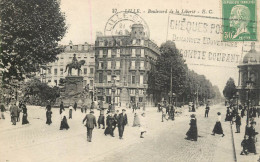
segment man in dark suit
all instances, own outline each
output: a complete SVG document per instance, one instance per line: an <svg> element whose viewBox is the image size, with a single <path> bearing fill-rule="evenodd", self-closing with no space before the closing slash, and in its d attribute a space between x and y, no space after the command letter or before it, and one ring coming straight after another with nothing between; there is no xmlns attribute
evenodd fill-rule
<svg viewBox="0 0 260 162"><path fill-rule="evenodd" d="M127 125L128 124L127 115L125 114L126 110L124 109L122 109L122 113L120 114L119 114L117 122L118 126L119 134L119 139L123 139L122 136L123 138L123 134L125 125Z"/></svg>
<svg viewBox="0 0 260 162"><path fill-rule="evenodd" d="M91 111L89 115L88 113L84 119L83 118L83 123L84 125L84 121L87 120L86 123L86 125L85 125L87 128L87 138L88 142L91 142L92 136L92 132L94 128L95 127L97 126L96 121L96 117L92 114L94 114L94 111Z"/></svg>
<svg viewBox="0 0 260 162"><path fill-rule="evenodd" d="M63 103L63 101L61 101L60 108L60 113L61 115L63 111L65 111Z"/></svg>
<svg viewBox="0 0 260 162"><path fill-rule="evenodd" d="M240 115L239 114L238 112L236 115L236 120L235 118L237 132L235 133L240 133L241 119Z"/></svg>
<svg viewBox="0 0 260 162"><path fill-rule="evenodd" d="M205 117L208 117L208 115L210 108L208 104L207 103L205 110Z"/></svg>

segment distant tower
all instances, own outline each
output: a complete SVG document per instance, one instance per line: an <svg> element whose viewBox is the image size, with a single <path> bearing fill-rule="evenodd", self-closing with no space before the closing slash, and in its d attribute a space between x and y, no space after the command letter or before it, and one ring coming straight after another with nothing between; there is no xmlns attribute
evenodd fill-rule
<svg viewBox="0 0 260 162"><path fill-rule="evenodd" d="M132 26L132 30L130 35L132 39L144 39L145 38L145 34L143 25L141 24L133 24Z"/></svg>

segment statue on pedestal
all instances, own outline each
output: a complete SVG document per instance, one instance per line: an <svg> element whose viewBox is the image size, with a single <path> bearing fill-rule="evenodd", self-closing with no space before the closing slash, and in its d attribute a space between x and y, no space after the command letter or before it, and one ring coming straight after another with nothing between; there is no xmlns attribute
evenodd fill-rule
<svg viewBox="0 0 260 162"><path fill-rule="evenodd" d="M72 61L72 62L66 65L65 73L66 72L68 67L68 76L71 76L72 74L72 68L76 69L77 71L78 69L78 76L80 76L81 66L85 64L85 60L82 60L78 61L76 57L76 55L75 53Z"/></svg>

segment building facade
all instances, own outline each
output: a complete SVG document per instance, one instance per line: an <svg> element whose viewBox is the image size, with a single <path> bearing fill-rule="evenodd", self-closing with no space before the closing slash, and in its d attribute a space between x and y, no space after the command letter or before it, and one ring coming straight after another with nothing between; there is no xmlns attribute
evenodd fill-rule
<svg viewBox="0 0 260 162"><path fill-rule="evenodd" d="M154 66L156 59L160 55L158 46L147 37L143 27L141 24L134 24L131 31L129 35L109 36L97 36L95 43L95 52L96 62L95 66L96 70L95 80L96 94L98 100L103 100L108 103L113 103L113 97L116 104L121 104L121 106L127 106L131 101L136 103L153 102L151 97L147 96L146 92L148 87L147 83L148 79L148 73L152 66Z"/></svg>
<svg viewBox="0 0 260 162"><path fill-rule="evenodd" d="M255 106L260 105L260 52L255 50L255 45L253 42L251 45L251 49L244 57L242 62L239 66L238 64L239 71L239 75L238 86L237 88L239 92L240 98L240 100L244 103L249 99L252 106ZM251 85L249 84L247 83L251 83ZM247 86L250 85L250 87Z"/></svg>
<svg viewBox="0 0 260 162"><path fill-rule="evenodd" d="M92 90L94 86L95 63L95 59L93 46L87 43L83 44L73 45L71 41L69 44L64 47L64 52L58 55L58 60L52 63L50 63L46 66L47 70L41 69L40 74L41 81L47 83L51 86L59 86L62 81L68 74L68 68L66 72L66 66L67 64L72 62L73 56L75 55L78 61L83 60L85 60L85 64L81 67L81 71L80 76L84 77L83 81L83 85L84 87L88 85L90 90ZM72 69L72 75L77 75L77 71L74 69Z"/></svg>

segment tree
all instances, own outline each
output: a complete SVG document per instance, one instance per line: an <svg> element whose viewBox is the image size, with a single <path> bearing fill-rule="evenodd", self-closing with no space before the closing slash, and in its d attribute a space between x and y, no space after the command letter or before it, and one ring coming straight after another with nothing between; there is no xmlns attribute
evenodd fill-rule
<svg viewBox="0 0 260 162"><path fill-rule="evenodd" d="M8 83L10 79L23 80L26 75L38 71L40 66L56 60L56 55L62 52L62 48L58 47L58 43L64 36L67 28L65 22L65 16L60 10L60 4L58 0L0 0L0 15L1 21L0 25L1 41L1 53L3 65L5 69L3 73L4 82Z"/></svg>
<svg viewBox="0 0 260 162"><path fill-rule="evenodd" d="M167 41L160 46L160 51L161 55L158 58L155 64L155 67L152 67L148 75L148 93L157 95L155 94L160 94L163 92L167 94L170 92L170 87L171 87L170 83L171 77L171 66L172 68L172 92L177 94L177 96L183 93L184 91L184 82L186 78L186 73L187 67L184 60L176 47L175 43L171 41Z"/></svg>
<svg viewBox="0 0 260 162"><path fill-rule="evenodd" d="M23 85L22 90L22 91L24 95L24 99L28 98L31 100L28 102L33 102L30 104L34 104L41 105L47 103L47 101L51 101L53 104L60 95L60 91L58 87L51 87L46 84L47 83L42 83L39 79L35 78L34 78L32 79L31 79Z"/></svg>
<svg viewBox="0 0 260 162"><path fill-rule="evenodd" d="M223 93L224 97L230 101L236 93L236 86L233 78L229 78L223 91Z"/></svg>

